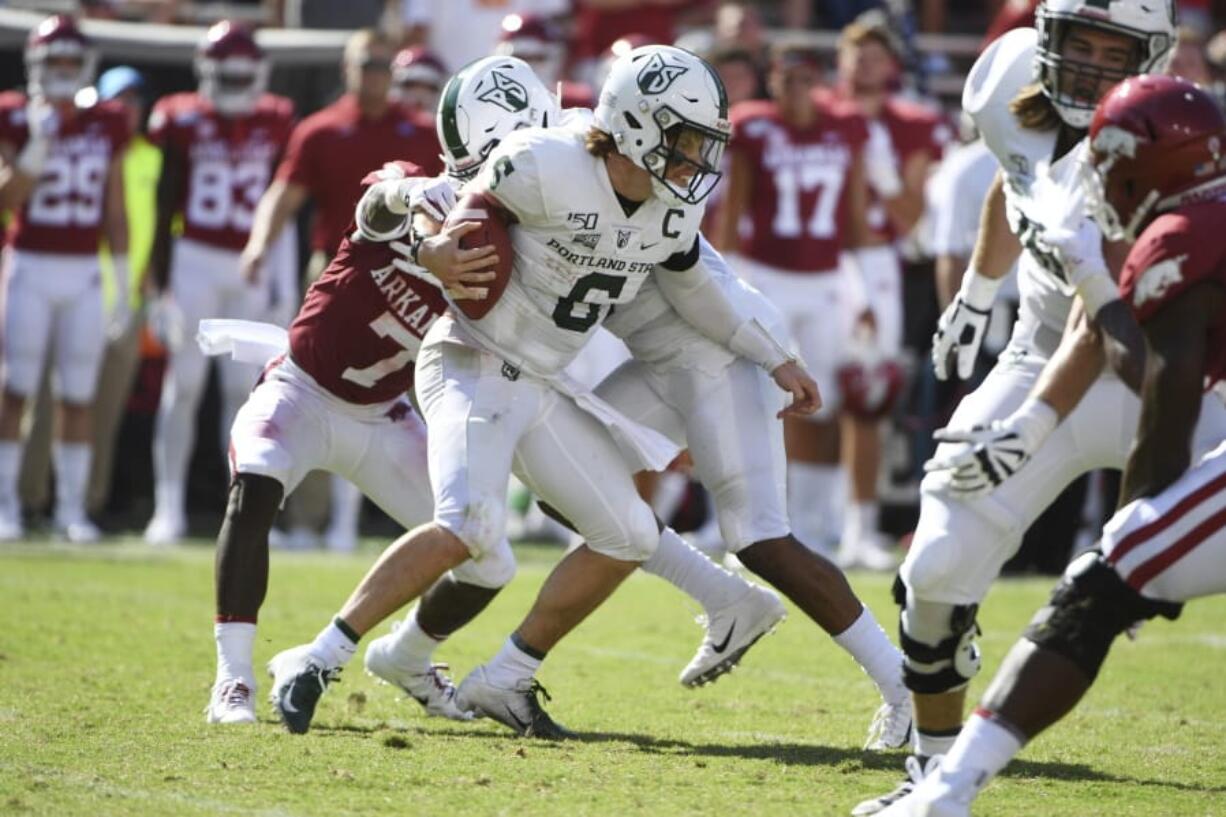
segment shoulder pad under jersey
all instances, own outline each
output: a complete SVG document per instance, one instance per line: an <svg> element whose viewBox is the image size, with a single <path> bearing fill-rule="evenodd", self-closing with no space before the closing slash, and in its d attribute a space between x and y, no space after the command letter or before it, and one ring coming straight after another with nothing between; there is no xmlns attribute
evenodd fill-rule
<svg viewBox="0 0 1226 817"><path fill-rule="evenodd" d="M1022 88L1034 81L1033 67L1038 33L1030 27L1010 31L995 40L980 56L969 72L962 96L963 109L973 120L987 145L1014 186L1027 186L1034 177L1037 165L1048 162L1055 147L1056 131L1037 131L1024 128L1019 124L1010 109L1010 103Z"/></svg>

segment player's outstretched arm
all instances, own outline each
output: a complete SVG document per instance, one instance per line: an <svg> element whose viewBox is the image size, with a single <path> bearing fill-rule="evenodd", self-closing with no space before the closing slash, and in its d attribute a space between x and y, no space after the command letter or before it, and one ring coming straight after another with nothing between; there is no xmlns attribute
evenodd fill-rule
<svg viewBox="0 0 1226 817"><path fill-rule="evenodd" d="M1056 427L1078 404L1102 371L1105 359L1101 339L1097 330L1087 319L1079 301L1075 301L1060 346L1044 368L1026 401L1008 417L963 429L943 428L933 434L938 442L962 444L955 450L946 449L923 465L927 472L949 472L951 489L956 495L973 496L989 493L1024 466Z"/></svg>
<svg viewBox="0 0 1226 817"><path fill-rule="evenodd" d="M272 182L261 198L257 206L250 236L241 254L240 264L243 275L249 282L257 279L269 248L280 234L288 220L297 213L308 197L307 187L297 183L279 179Z"/></svg>

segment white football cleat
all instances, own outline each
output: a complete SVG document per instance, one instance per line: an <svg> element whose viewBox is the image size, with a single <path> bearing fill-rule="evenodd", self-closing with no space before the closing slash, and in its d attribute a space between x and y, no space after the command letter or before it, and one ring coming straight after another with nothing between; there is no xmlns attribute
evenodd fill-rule
<svg viewBox="0 0 1226 817"><path fill-rule="evenodd" d="M760 638L773 630L786 616L786 608L776 594L764 588L752 585L750 590L738 601L698 619L706 626L705 636L695 656L680 674L679 680L684 686L695 687L710 683L736 666L744 655Z"/></svg>
<svg viewBox="0 0 1226 817"><path fill-rule="evenodd" d="M72 517L65 515L57 515L54 525L57 536L71 543L78 544L90 544L97 543L102 537L100 530L85 516Z"/></svg>
<svg viewBox="0 0 1226 817"><path fill-rule="evenodd" d="M915 785L913 791L884 810L878 813L879 817L971 817L971 804L986 781L986 775L981 771L973 768L952 772L945 771L938 762L935 766L930 763L925 777Z"/></svg>
<svg viewBox="0 0 1226 817"><path fill-rule="evenodd" d="M330 683L338 681L342 671L340 667L325 667L320 660L310 653L310 645L304 645L283 651L272 658L266 667L273 681L270 698L276 712L289 731L296 734L304 734L309 730L318 701Z"/></svg>
<svg viewBox="0 0 1226 817"><path fill-rule="evenodd" d="M883 814L886 809L904 800L924 778L925 774L935 770L940 763L942 756L934 756L922 762L919 756L911 755L905 759L904 766L907 777L893 790L880 796L863 801L856 805L850 813L855 817Z"/></svg>
<svg viewBox="0 0 1226 817"><path fill-rule="evenodd" d="M244 680L231 678L219 681L213 686L209 703L205 710L207 724L238 724L255 723L257 719L255 711L255 685Z"/></svg>
<svg viewBox="0 0 1226 817"><path fill-rule="evenodd" d="M905 695L896 703L884 702L876 712L869 728L868 735L864 748L870 751L883 751L901 748L907 745L911 736L913 721L912 702L909 695Z"/></svg>
<svg viewBox="0 0 1226 817"><path fill-rule="evenodd" d="M186 520L181 516L156 511L144 531L144 538L147 544L158 546L163 546L177 544L185 537L187 530Z"/></svg>
<svg viewBox="0 0 1226 817"><path fill-rule="evenodd" d="M874 572L888 572L896 569L899 561L893 549L886 546L880 534L863 535L855 540L840 546L835 561L841 569L861 568Z"/></svg>
<svg viewBox="0 0 1226 817"><path fill-rule="evenodd" d="M575 733L558 724L543 710L538 699L538 692L550 701L550 696L535 678L522 678L511 688L496 686L488 681L485 666L478 666L464 679L457 691L456 704L461 710L471 711L474 715L488 717L509 727L521 736L557 740L572 739L578 737Z"/></svg>
<svg viewBox="0 0 1226 817"><path fill-rule="evenodd" d="M15 503L5 502L0 502L0 542L9 542L21 540L25 537L25 531L21 516L20 510Z"/></svg>
<svg viewBox="0 0 1226 817"><path fill-rule="evenodd" d="M461 710L455 703L456 686L445 671L450 668L445 664L432 664L425 670L406 668L397 664L393 655L391 634L373 640L368 646L364 659L364 665L367 672L388 684L399 688L422 706L428 715L442 717L454 720L472 720L473 712Z"/></svg>

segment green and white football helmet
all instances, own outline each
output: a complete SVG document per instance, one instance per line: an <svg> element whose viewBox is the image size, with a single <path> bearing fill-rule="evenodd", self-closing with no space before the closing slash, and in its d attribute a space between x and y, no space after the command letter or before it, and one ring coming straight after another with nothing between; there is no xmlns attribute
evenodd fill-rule
<svg viewBox="0 0 1226 817"><path fill-rule="evenodd" d="M444 152L442 157L448 174L458 181L466 181L476 174L492 150L512 131L527 127L547 127L558 122L560 113L557 102L526 62L515 57L493 56L474 61L452 76L442 91L436 118L437 133Z"/></svg>
<svg viewBox="0 0 1226 817"><path fill-rule="evenodd" d="M1175 15L1174 0L1042 0L1036 11L1036 28L1039 34L1035 73L1045 94L1051 101L1062 120L1072 128L1088 129L1097 101L1080 98L1073 89L1090 82L1114 85L1131 75L1162 72L1170 59L1175 41ZM1111 70L1063 56L1064 45L1069 31L1073 26L1083 26L1127 36L1136 42L1135 64L1128 70Z"/></svg>
<svg viewBox="0 0 1226 817"><path fill-rule="evenodd" d="M595 113L595 126L613 136L620 153L651 174L657 196L695 205L708 196L721 176L720 165L731 131L725 89L715 69L695 54L672 46L652 45L634 49L616 59L602 88Z"/></svg>

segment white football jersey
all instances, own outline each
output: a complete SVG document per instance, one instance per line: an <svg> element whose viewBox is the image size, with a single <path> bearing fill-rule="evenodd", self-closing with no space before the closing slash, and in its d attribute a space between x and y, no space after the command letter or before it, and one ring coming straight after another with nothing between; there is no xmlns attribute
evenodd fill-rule
<svg viewBox="0 0 1226 817"><path fill-rule="evenodd" d="M653 278L648 278L634 301L617 307L605 322L605 327L624 342L634 358L655 367L665 369L681 367L697 369L710 374L717 374L737 358L732 352L711 340L684 320L666 299ZM742 313L754 316L780 340L786 338L786 329L781 315L765 296L730 270L726 262L704 237L699 237L700 258L731 303ZM665 269L656 274L668 274Z"/></svg>
<svg viewBox="0 0 1226 817"><path fill-rule="evenodd" d="M579 119L566 128L516 130L492 152L475 184L502 204L518 221L509 228L514 252L511 280L499 301L481 320L471 320L457 312L456 319L469 335L513 365L541 375L552 375L568 364L615 305L631 302L657 265L693 249L703 212L702 207L666 202L653 195L627 215L613 188L603 161L589 154L584 146L585 120Z"/></svg>
<svg viewBox="0 0 1226 817"><path fill-rule="evenodd" d="M1024 248L1018 263L1019 315L1014 337L1045 356L1051 356L1065 325L1075 290L1065 282L1053 256L1041 237L1051 215L1054 196L1081 197L1077 166L1088 144L1083 140L1053 163L1052 157L1056 147L1057 129L1039 131L1023 128L1008 106L1022 88L1034 81L1033 68L1038 34L1032 27L1010 31L993 42L971 68L963 94L963 109L971 116L1004 174L1007 217Z"/></svg>

